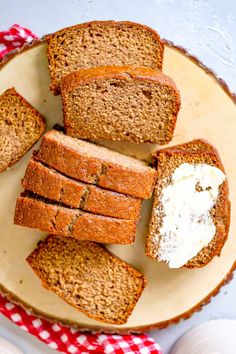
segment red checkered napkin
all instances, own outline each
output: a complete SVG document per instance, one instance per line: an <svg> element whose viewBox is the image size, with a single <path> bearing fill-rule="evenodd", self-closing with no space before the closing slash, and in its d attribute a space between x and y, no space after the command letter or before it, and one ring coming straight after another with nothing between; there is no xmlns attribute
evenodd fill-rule
<svg viewBox="0 0 236 354"><path fill-rule="evenodd" d="M52 348L65 353L72 354L88 354L92 353L97 354L139 354L161 354L159 345L151 338L144 334L140 335L116 335L94 334L82 333L78 330L74 328L69 328L59 324L54 324L44 319L40 319L30 313L19 306L8 301L5 297L0 295L0 313L2 314L24 330L30 333L48 345ZM23 44L28 43L37 38L31 31L15 24L7 31L0 32L0 60L6 54L11 51L22 46Z"/></svg>
<svg viewBox="0 0 236 354"><path fill-rule="evenodd" d="M20 26L16 24L9 29L10 30L0 32L0 60L2 59L4 55L11 51L21 47L26 43L30 43L33 39L37 39L38 37L29 30Z"/></svg>
<svg viewBox="0 0 236 354"><path fill-rule="evenodd" d="M4 297L0 295L0 313L5 316L24 330L30 333L53 348L65 353L72 354L92 354L90 353L99 354L131 354L135 353L146 354L161 354L159 345L151 338L144 334L140 335L116 335L94 334L82 333L78 330L74 328L69 328L59 324L54 324L44 319L40 319L30 313L21 307L10 302Z"/></svg>

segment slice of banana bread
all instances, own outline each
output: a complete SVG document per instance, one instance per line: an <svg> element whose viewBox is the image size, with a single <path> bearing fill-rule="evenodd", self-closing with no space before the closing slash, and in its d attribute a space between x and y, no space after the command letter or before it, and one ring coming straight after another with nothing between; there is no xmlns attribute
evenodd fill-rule
<svg viewBox="0 0 236 354"><path fill-rule="evenodd" d="M225 178L223 165L215 148L206 141L200 139L187 143L158 151L154 157L158 174L157 183L154 190L154 201L152 214L146 248L146 254L152 258L160 260L169 259L174 252L171 242L179 242L172 237L174 233L177 235L179 227L188 237L182 243L181 247L177 248L176 256L183 258L181 253L185 246L184 256L187 256L187 250L191 250L192 242L196 242L198 251L182 266L189 268L202 267L211 261L214 256L219 255L224 244L227 239L230 219L230 203L228 197L228 184ZM169 201L172 201L173 210L171 219L169 221L169 237L163 230L164 218L167 215L163 201L168 202L168 198L163 199L163 192L168 186L173 185L173 177L180 166L185 167L185 184L186 188L182 188L180 192L182 196L186 197L185 203L189 208L189 220L183 218L182 227L179 222L183 216L183 209L176 207L174 200L175 197L173 193L169 196ZM188 189L189 177L193 174L198 174L195 187L196 193L201 194L201 200L197 202L192 199ZM206 173L201 175L199 169L197 173L195 169L200 167L204 171L208 171L204 168L210 166L218 169L211 169L209 173L208 181ZM209 230L213 231L212 237L205 243L203 236L209 237ZM214 204L209 203L208 192L214 200ZM195 233L198 238L191 241L191 236ZM200 216L195 224L191 224L196 218L196 214ZM205 229L199 227L203 221L205 225ZM218 179L218 186L215 188L213 184ZM179 178L176 183L182 182ZM199 228L199 232L195 232Z"/></svg>
<svg viewBox="0 0 236 354"><path fill-rule="evenodd" d="M150 68L125 66L117 67L99 67L79 70L66 76L62 80L62 101L64 116L64 123L67 134L83 139L98 140L103 140L126 141L138 143L155 143L161 145L169 143L172 138L180 105L180 96L175 84L172 80L161 72Z"/></svg>
<svg viewBox="0 0 236 354"><path fill-rule="evenodd" d="M40 279L44 287L55 292L59 296L69 304L73 306L95 320L119 325L126 323L145 287L147 283L146 277L141 273L128 264L111 254L100 245L92 242L79 241L70 237L65 238L57 235L50 235L42 242L38 246L27 258L29 264Z"/></svg>
<svg viewBox="0 0 236 354"><path fill-rule="evenodd" d="M97 185L104 188L139 198L150 198L152 194L153 188L156 178L156 173L155 169L151 168L145 163L137 159L116 152L101 146L71 137L55 130L51 130L44 135L39 151L34 155L35 159L40 161L60 172L75 179L88 183Z"/></svg>
<svg viewBox="0 0 236 354"><path fill-rule="evenodd" d="M92 213L124 219L131 219L135 220L139 219L142 200L137 198L114 192L103 189L97 186L91 185L85 183L79 182L65 176L35 160L31 159L29 163L24 177L22 181L22 185L25 189L51 200L61 203L73 208L79 208Z"/></svg>
<svg viewBox="0 0 236 354"><path fill-rule="evenodd" d="M78 239L104 243L125 244L130 244L134 242L136 231L136 221L132 220L126 220L99 215L94 214L75 209L68 208L31 194L29 193L24 193L19 198L18 196L15 211L14 224L37 229L48 233L74 237Z"/></svg>
<svg viewBox="0 0 236 354"><path fill-rule="evenodd" d="M48 50L47 50L51 83L50 87L54 94L60 93L61 78L69 73L83 67L90 67L110 65L137 65L160 69L162 68L164 46L158 34L149 27L135 23L130 22L100 21L95 21L86 23L63 29L47 37L48 43Z"/></svg>
<svg viewBox="0 0 236 354"><path fill-rule="evenodd" d="M0 96L0 173L18 161L39 139L45 129L45 123L44 119L35 108L34 108L13 88L7 90L2 94Z"/></svg>

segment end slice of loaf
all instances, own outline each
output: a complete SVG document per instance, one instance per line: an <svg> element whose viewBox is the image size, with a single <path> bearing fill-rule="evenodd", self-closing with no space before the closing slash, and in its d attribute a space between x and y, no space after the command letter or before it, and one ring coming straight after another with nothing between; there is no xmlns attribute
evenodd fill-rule
<svg viewBox="0 0 236 354"><path fill-rule="evenodd" d="M128 264L111 254L100 245L90 242L79 241L70 237L66 238L58 236L53 236L49 235L28 257L27 260L29 264L40 279L44 287L55 292L59 296L69 304L93 319L100 321L119 325L126 323L145 287L147 283L146 277L141 273Z"/></svg>
<svg viewBox="0 0 236 354"><path fill-rule="evenodd" d="M7 90L2 94L0 96L0 173L18 161L39 139L45 129L45 123L44 119L35 108L34 108L13 88Z"/></svg>
<svg viewBox="0 0 236 354"><path fill-rule="evenodd" d="M157 182L154 191L154 198L153 209L146 246L146 254L153 259L158 259L158 247L160 240L155 237L162 224L162 216L163 214L160 200L162 189L166 187L168 181L171 177L175 169L184 163L195 164L208 164L218 168L224 172L223 165L215 148L205 140L198 139L187 143L158 151L154 156L155 163L157 167ZM220 186L218 198L214 207L211 213L216 229L215 235L209 244L205 247L194 257L185 264L184 267L189 268L203 267L211 261L213 257L217 255L219 256L222 248L227 238L230 220L230 203L228 197L228 184L226 179Z"/></svg>
<svg viewBox="0 0 236 354"><path fill-rule="evenodd" d="M73 178L87 183L94 184L107 189L139 198L149 198L151 197L156 177L156 171L143 162L139 160L113 151L104 147L71 137L55 130L52 130L44 135L39 151L35 155L35 159L39 160L64 174Z"/></svg>
<svg viewBox="0 0 236 354"><path fill-rule="evenodd" d="M48 233L74 237L78 239L104 243L125 244L130 244L134 242L136 231L136 222L133 220L126 220L98 215L81 211L80 209L73 209L62 206L58 204L53 204L48 200L36 196L29 193L23 193L22 196L17 198L14 219L14 224L37 229Z"/></svg>
<svg viewBox="0 0 236 354"><path fill-rule="evenodd" d="M99 67L87 69L82 69L70 74L62 79L62 100L66 133L82 139L124 141L139 143L155 143L161 145L169 143L172 138L180 105L180 96L175 84L172 80L161 72L150 68L125 66L117 67Z"/></svg>
<svg viewBox="0 0 236 354"><path fill-rule="evenodd" d="M56 94L60 93L61 78L66 75L80 68L113 65L136 65L160 69L162 68L164 45L155 31L148 27L140 24L130 22L100 21L95 21L86 23L63 29L47 37L48 41L48 47L47 51L51 81L51 90Z"/></svg>
<svg viewBox="0 0 236 354"><path fill-rule="evenodd" d="M139 219L142 200L137 198L114 192L103 189L97 186L91 185L85 183L79 182L65 176L35 160L31 159L29 162L25 175L22 181L22 185L25 189L51 200L61 203L73 208L78 208L96 214L124 219L131 219L135 220Z"/></svg>

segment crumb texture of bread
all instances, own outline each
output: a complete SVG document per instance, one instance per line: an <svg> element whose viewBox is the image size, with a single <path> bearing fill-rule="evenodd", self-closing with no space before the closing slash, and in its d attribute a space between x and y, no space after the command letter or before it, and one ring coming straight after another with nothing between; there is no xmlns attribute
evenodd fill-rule
<svg viewBox="0 0 236 354"><path fill-rule="evenodd" d="M14 219L14 224L37 229L48 233L74 237L78 239L104 243L125 244L130 244L134 242L136 231L136 220L127 220L109 217L85 212L79 209L73 209L65 207L27 192L22 194L22 196L17 198Z"/></svg>
<svg viewBox="0 0 236 354"><path fill-rule="evenodd" d="M158 259L158 251L160 243L160 236L159 231L162 226L163 210L161 199L162 190L170 183L173 172L182 164L187 163L191 165L206 164L218 168L224 173L223 165L215 148L205 140L198 139L188 143L157 151L157 152L154 156L154 163L157 167L157 182L154 191L154 197L153 208L146 245L146 254L153 259ZM216 230L215 235L207 246L202 248L200 252L186 263L183 267L190 268L197 268L202 267L209 263L215 255L219 255L224 244L227 239L230 219L230 203L228 197L229 196L227 178L219 187L218 197L213 207L210 212L211 217L214 223Z"/></svg>
<svg viewBox="0 0 236 354"><path fill-rule="evenodd" d="M35 108L34 108L13 88L7 90L2 94L0 96L0 172L2 172L15 163L39 140L45 129L45 123L44 119Z"/></svg>
<svg viewBox="0 0 236 354"><path fill-rule="evenodd" d="M156 171L145 163L137 159L116 152L101 146L71 137L55 130L51 130L44 135L39 151L35 154L34 158L62 173L77 180L99 186L106 189L125 194L138 198L150 198L152 194L153 188L156 178Z"/></svg>
<svg viewBox="0 0 236 354"><path fill-rule="evenodd" d="M70 237L66 238L55 235L50 235L28 256L27 261L42 282L43 286L54 292L69 304L93 319L104 322L115 324L121 324L126 323L146 284L146 277L141 273L126 263L111 254L101 246L93 242L79 241Z"/></svg>
<svg viewBox="0 0 236 354"><path fill-rule="evenodd" d="M37 194L48 199L52 200L73 208L79 208L92 213L124 219L132 219L136 220L140 217L141 199L110 191L103 189L97 186L91 185L71 179L33 159L31 159L29 163L24 177L22 181L22 185L25 189Z"/></svg>
<svg viewBox="0 0 236 354"><path fill-rule="evenodd" d="M100 21L92 21L94 22L85 23L60 30L48 36L48 47L47 51L50 75L51 79L51 90L56 94L60 93L60 86L62 77L81 68L112 65L134 65L162 69L164 46L158 34L153 30L146 26L130 22Z"/></svg>
<svg viewBox="0 0 236 354"><path fill-rule="evenodd" d="M155 143L161 145L169 143L172 138L180 105L180 96L174 82L168 77L161 72L149 68L145 68L126 66L121 67L100 67L85 69L81 69L63 78L62 83L62 100L64 116L64 123L67 134L79 138L92 140L119 141L125 141L139 143Z"/></svg>

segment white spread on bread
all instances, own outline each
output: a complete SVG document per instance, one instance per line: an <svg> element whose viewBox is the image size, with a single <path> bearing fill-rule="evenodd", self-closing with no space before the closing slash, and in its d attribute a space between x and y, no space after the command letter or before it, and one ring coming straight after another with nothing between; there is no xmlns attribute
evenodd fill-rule
<svg viewBox="0 0 236 354"><path fill-rule="evenodd" d="M160 241L158 252L158 259L167 262L170 268L178 268L183 266L192 258L197 255L202 248L208 245L214 236L216 231L216 227L211 216L211 211L217 200L219 192L219 186L225 181L226 177L224 173L218 168L205 164L196 164L182 163L174 172L170 183L162 190L160 202L163 208L163 212L162 225L157 236Z"/></svg>

